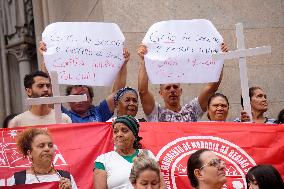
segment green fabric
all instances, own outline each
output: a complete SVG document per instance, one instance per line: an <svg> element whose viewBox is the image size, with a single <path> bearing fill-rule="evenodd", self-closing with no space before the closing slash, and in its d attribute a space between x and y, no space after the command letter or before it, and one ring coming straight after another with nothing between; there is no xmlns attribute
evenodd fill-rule
<svg viewBox="0 0 284 189"><path fill-rule="evenodd" d="M136 150L135 153L129 156L121 156L130 163L133 163L133 158L137 156L139 152L139 150Z"/></svg>
<svg viewBox="0 0 284 189"><path fill-rule="evenodd" d="M95 168L102 170L105 170L105 165L104 167L103 163L97 162L95 162Z"/></svg>
<svg viewBox="0 0 284 189"><path fill-rule="evenodd" d="M138 136L139 128L139 124L135 118L131 116L125 115L123 116L121 116L117 117L113 123L113 127L116 123L121 123L128 127L133 133L136 139Z"/></svg>

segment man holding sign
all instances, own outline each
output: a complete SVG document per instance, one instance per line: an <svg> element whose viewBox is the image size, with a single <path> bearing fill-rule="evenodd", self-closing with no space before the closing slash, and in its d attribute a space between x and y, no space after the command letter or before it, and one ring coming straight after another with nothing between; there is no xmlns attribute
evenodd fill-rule
<svg viewBox="0 0 284 189"><path fill-rule="evenodd" d="M130 58L130 54L128 49L124 47L123 55L125 60L119 72L113 85L112 93L104 100L97 106L92 105L94 96L93 90L91 86L83 85L69 85L66 89L66 95L82 95L87 94L87 101L79 102L69 102L70 110L69 110L62 106L62 111L70 117L73 123L94 122L104 122L110 119L112 116L115 108L113 99L116 91L125 86L127 73L127 63ZM47 51L45 43L41 41L39 46L39 50L40 54L42 54ZM41 69L48 74L44 61L41 65Z"/></svg>
<svg viewBox="0 0 284 189"><path fill-rule="evenodd" d="M113 23L87 22L59 22L48 25L42 34L42 38L45 43L40 43L40 51L44 56L45 63L42 67L45 72L55 70L59 76L59 84L65 84L72 85L67 88L66 95L77 95L86 94L88 98L87 101L79 102L69 103L71 110L67 110L63 106L62 111L71 117L72 122L104 122L113 116L114 108L114 95L116 91L125 86L127 70L126 65L129 60L130 55L128 50L124 46L125 37L118 26ZM111 94L97 106L92 105L94 95L91 86L110 86L114 81L113 89Z"/></svg>
<svg viewBox="0 0 284 189"><path fill-rule="evenodd" d="M49 104L42 104L40 105L32 105L30 109L29 110L22 113L12 119L9 125L10 129L11 128L22 126L28 126L41 125L54 124L56 123L55 118L55 112L50 106L49 108ZM31 98L47 97L51 97L52 95L51 88L51 84L49 76L45 73L41 71L37 71L32 73L25 76L24 80L24 84L26 91L27 96ZM62 123L71 123L71 119L66 114L62 114Z"/></svg>
<svg viewBox="0 0 284 189"><path fill-rule="evenodd" d="M191 31L191 35L183 31L175 31L176 26L188 28L188 21L170 21L158 23L159 27L153 28L154 24L147 33L143 41L146 45L141 44L138 50L138 54L141 58L141 62L139 70L138 81L138 88L144 113L145 113L147 121L158 122L195 122L202 117L203 113L207 110L207 105L209 97L217 91L222 78L222 72L217 82L209 83L204 87L198 97L183 106L180 103L180 98L182 94L182 89L179 82L187 83L185 82L198 82L196 78L201 78L200 73L206 76L207 72L200 71L204 67L208 70L213 72L214 70L210 66L216 64L209 59L205 61L198 58L197 53L209 54L217 50L204 45L210 42L215 44L215 49L222 39L219 33L217 37L202 37L203 33L199 34L198 31ZM156 103L153 95L148 89L148 74L151 74L150 80L156 84L160 84L160 88L159 95L163 98L165 105L164 107ZM145 64L144 57L147 52L147 48L150 48L148 59L148 65ZM227 46L222 42L221 49L224 53L228 51ZM200 82L212 81L212 78L211 78L200 79ZM202 27L204 26L204 20L194 22L194 24L203 24ZM178 68L179 64L186 59L185 65ZM192 70L190 73L181 73L187 70L186 66ZM193 54L194 59L190 59L190 54ZM173 81L179 81L175 83L168 83ZM213 25L210 23L210 30ZM192 46L191 43L197 43ZM209 21L205 21L207 25ZM146 67L149 68L146 72ZM192 47L195 45L199 47ZM163 77L164 81L160 78ZM183 66L185 70L182 70Z"/></svg>

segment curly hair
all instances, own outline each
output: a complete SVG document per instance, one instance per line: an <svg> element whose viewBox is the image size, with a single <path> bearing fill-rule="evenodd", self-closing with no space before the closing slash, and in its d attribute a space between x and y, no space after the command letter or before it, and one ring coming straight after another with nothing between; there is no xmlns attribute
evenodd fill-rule
<svg viewBox="0 0 284 189"><path fill-rule="evenodd" d="M154 159L149 157L148 154L147 150L143 150L141 154L140 154L136 157L133 160L133 164L130 175L129 179L132 184L135 184L141 173L146 170L150 170L156 172L159 178L160 178L160 168L158 162Z"/></svg>
<svg viewBox="0 0 284 189"><path fill-rule="evenodd" d="M32 150L32 143L34 139L36 136L41 134L50 136L50 133L47 131L43 129L37 128L30 128L23 131L18 135L17 140L17 144L18 150L22 153L25 158L27 157L29 149L30 150Z"/></svg>

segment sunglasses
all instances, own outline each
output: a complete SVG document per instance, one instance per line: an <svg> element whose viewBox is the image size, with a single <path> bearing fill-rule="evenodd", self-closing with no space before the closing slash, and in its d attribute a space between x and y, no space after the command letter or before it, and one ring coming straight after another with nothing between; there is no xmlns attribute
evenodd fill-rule
<svg viewBox="0 0 284 189"><path fill-rule="evenodd" d="M226 166L225 161L221 159L212 159L212 160L200 167L199 170L200 170L207 166L212 166L213 167L220 168L222 166Z"/></svg>

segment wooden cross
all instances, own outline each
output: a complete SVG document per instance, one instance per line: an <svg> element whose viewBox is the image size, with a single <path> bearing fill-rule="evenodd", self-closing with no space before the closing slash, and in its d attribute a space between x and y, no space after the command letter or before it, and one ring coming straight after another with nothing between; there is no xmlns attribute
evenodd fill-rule
<svg viewBox="0 0 284 189"><path fill-rule="evenodd" d="M26 104L29 105L33 105L50 104L54 104L55 116L56 123L62 123L62 116L61 107L61 103L72 102L76 102L87 101L87 96L85 95L78 95L60 96L60 94L58 80L58 75L56 71L51 71L50 74L51 81L52 87L53 96L51 97L47 97L31 98L27 98L26 100Z"/></svg>
<svg viewBox="0 0 284 189"><path fill-rule="evenodd" d="M246 57L251 56L253 56L263 54L271 53L271 46L266 46L253 48L245 49L244 37L243 32L243 27L242 23L237 23L236 26L237 47L237 50L224 53L217 53L212 55L212 57L214 61L219 60L234 59L238 58L239 60L240 76L242 93L244 108L244 109L248 114L250 116L250 120L252 120L251 106L250 103L249 94L248 79L246 61Z"/></svg>

